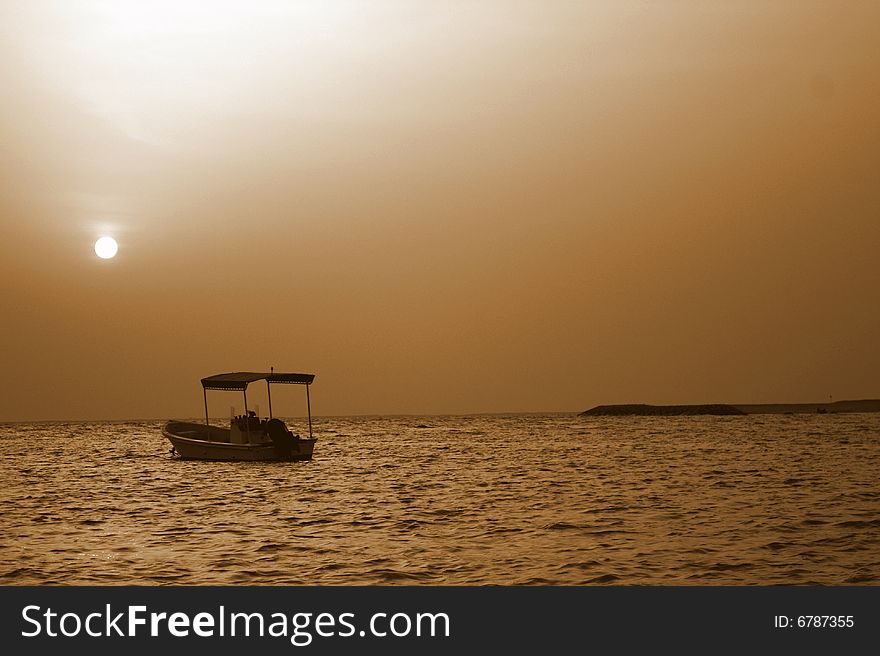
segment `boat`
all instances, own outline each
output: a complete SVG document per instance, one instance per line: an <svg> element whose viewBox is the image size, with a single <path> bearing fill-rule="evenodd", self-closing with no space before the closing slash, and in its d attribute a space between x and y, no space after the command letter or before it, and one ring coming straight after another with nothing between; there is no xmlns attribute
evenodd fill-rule
<svg viewBox="0 0 880 656"><path fill-rule="evenodd" d="M218 374L201 379L205 404L205 423L170 420L163 427L163 435L172 443L172 453L183 459L227 461L296 461L311 460L316 439L313 435L309 391L309 387L315 378L315 374L293 373L275 373L273 368L269 373L251 372L233 372ZM271 384L299 384L305 386L308 412L308 437L302 437L290 431L284 421L272 415ZM209 420L207 394L208 390L239 391L244 394L244 414L230 417L229 428L212 425ZM249 383L266 380L269 405L269 417L260 419L255 412L248 409L247 390Z"/></svg>

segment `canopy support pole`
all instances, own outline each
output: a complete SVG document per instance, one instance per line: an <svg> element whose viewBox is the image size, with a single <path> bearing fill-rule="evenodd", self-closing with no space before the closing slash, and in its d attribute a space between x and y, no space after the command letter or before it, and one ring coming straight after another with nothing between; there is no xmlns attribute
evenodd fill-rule
<svg viewBox="0 0 880 656"><path fill-rule="evenodd" d="M310 408L310 402L309 389L310 385L308 383L304 386L306 387L307 397L308 425L309 423L309 438L312 439L312 424Z"/></svg>
<svg viewBox="0 0 880 656"><path fill-rule="evenodd" d="M250 435L249 425L250 425L247 402L246 387L243 389L244 401L244 415L246 426L247 438L249 443L251 442Z"/></svg>
<svg viewBox="0 0 880 656"><path fill-rule="evenodd" d="M267 380L267 390L269 409L269 419L273 418L272 410L271 393L271 385L268 379Z"/></svg>
<svg viewBox="0 0 880 656"><path fill-rule="evenodd" d="M205 415L206 425L208 428L208 440L211 441L211 434L209 421L208 414L207 397L206 388L203 387L203 392L205 408Z"/></svg>

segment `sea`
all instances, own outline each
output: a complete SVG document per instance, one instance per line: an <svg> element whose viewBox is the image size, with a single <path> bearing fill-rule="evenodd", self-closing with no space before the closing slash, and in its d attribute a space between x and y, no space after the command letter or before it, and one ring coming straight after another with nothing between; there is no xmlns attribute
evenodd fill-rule
<svg viewBox="0 0 880 656"><path fill-rule="evenodd" d="M172 456L159 421L18 423L0 425L0 584L5 585L376 585L875 585L880 583L880 414L760 415L722 417L581 417L574 414L358 417L316 418L314 460L296 463L235 463L184 461ZM307 431L302 419L291 419L296 430Z"/></svg>

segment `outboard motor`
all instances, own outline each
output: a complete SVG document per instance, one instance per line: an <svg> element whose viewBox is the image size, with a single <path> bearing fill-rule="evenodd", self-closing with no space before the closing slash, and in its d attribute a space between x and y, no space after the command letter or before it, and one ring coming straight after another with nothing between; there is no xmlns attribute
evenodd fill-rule
<svg viewBox="0 0 880 656"><path fill-rule="evenodd" d="M287 428L283 421L274 417L266 423L266 431L273 443L275 451L279 458L286 459L290 459L294 449L299 450L296 446L297 439Z"/></svg>

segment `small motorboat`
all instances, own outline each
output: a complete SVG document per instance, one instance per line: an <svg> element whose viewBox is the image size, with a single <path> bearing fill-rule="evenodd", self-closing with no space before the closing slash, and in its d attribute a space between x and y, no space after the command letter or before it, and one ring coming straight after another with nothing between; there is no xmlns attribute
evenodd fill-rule
<svg viewBox="0 0 880 656"><path fill-rule="evenodd" d="M273 370L269 373L247 372L233 372L214 375L201 379L205 401L205 423L170 420L163 426L163 434L173 445L172 451L184 459L236 461L288 461L311 460L316 440L313 436L310 406L309 387L315 378L314 374L290 373L277 373ZM283 421L272 416L271 388L271 384L300 384L305 386L307 402L309 434L307 438L292 433ZM229 428L211 425L208 417L207 390L240 391L244 394L244 415L231 416ZM270 417L261 419L254 411L247 410L247 388L249 384L264 379L267 384Z"/></svg>

